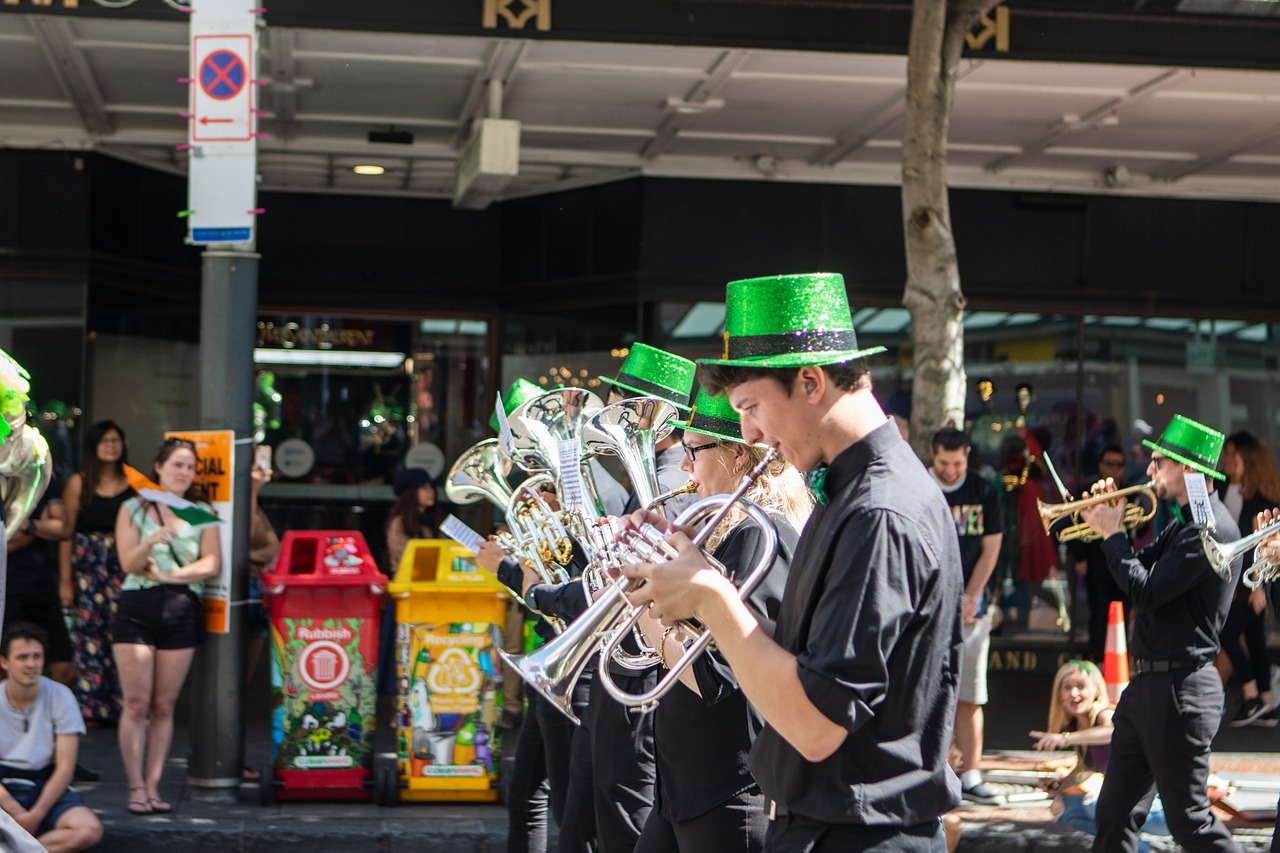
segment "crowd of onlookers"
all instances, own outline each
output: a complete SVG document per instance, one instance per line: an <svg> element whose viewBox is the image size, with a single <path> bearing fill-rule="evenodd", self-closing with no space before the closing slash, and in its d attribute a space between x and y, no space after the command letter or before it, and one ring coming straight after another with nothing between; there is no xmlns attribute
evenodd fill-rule
<svg viewBox="0 0 1280 853"><path fill-rule="evenodd" d="M141 494L131 485L124 429L113 421L101 421L87 428L83 464L64 484L50 482L26 523L7 542L7 584L0 661L7 673L0 709L0 809L51 851L85 849L101 838L102 823L77 797L72 782L96 780L98 773L77 764L78 737L89 727L115 728L129 790L126 810L134 815L167 814L174 807L161 796L160 786L173 735L173 711L204 632L201 585L221 570L220 540L215 525L193 526L174 512L187 501L201 501L196 484L199 451L193 442L178 437L164 440L142 478L149 482ZM272 561L280 544L255 499L270 471L253 470L254 523L251 532L251 564L257 569ZM250 673L266 637L261 610L249 614Z"/></svg>

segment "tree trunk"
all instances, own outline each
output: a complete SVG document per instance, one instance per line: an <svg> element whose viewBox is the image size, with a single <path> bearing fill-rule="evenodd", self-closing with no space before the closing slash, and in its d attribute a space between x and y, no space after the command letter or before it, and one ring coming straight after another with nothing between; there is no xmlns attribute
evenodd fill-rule
<svg viewBox="0 0 1280 853"><path fill-rule="evenodd" d="M946 175L947 136L955 86L955 75L968 30L1000 0L914 0L908 55L908 81L903 146L902 195L907 272L903 303L912 317L914 348L914 371L910 425L911 443L923 460L930 457L930 440L935 431L949 422L963 429L966 388L963 342L963 310L965 306L950 219Z"/></svg>

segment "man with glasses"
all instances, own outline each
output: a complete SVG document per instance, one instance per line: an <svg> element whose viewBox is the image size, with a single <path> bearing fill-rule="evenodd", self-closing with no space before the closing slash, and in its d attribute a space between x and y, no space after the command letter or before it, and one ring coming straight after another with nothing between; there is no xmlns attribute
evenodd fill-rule
<svg viewBox="0 0 1280 853"><path fill-rule="evenodd" d="M1241 849L1210 809L1207 793L1210 747L1223 711L1223 687L1213 663L1240 568L1238 559L1227 581L1211 567L1200 538L1204 525L1193 518L1192 504L1204 506L1200 519L1212 518L1215 539L1231 542L1240 536L1236 522L1208 484L1224 477L1215 469L1225 439L1221 433L1177 414L1157 442L1143 441L1153 452L1147 471L1159 500L1173 502L1176 519L1136 556L1122 526L1126 499L1082 509L1081 518L1100 535L1110 573L1135 606L1129 647L1132 655L1131 680L1116 708L1108 769L1097 804L1095 851L1137 850L1138 835L1158 788L1172 837L1187 851L1237 851ZM1103 492L1116 489L1113 482L1100 485Z"/></svg>
<svg viewBox="0 0 1280 853"><path fill-rule="evenodd" d="M1076 574L1085 580L1089 613L1089 658L1100 665L1104 659L1110 601L1122 601L1127 614L1130 608L1129 599L1112 577L1101 542L1097 540L1087 541L1076 539L1067 543L1067 549L1074 563ZM1098 474L1100 481L1113 480L1118 488L1127 485L1123 480L1126 464L1126 454L1119 445L1109 444L1104 448L1098 463Z"/></svg>

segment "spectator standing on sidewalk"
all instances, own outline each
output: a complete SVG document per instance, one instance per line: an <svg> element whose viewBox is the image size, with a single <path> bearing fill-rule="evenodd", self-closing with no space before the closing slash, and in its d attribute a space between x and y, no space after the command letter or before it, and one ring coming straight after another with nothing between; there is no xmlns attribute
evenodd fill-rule
<svg viewBox="0 0 1280 853"><path fill-rule="evenodd" d="M59 600L59 574L53 544L63 538L65 527L65 512L61 497L62 486L58 480L54 478L30 514L26 523L6 543L8 568L4 602L3 625L28 621L40 627L49 638L45 656L50 678L69 687L75 679L71 641Z"/></svg>
<svg viewBox="0 0 1280 853"><path fill-rule="evenodd" d="M44 677L46 639L43 631L35 625L20 622L9 625L0 644L0 662L8 676L0 685L0 807L51 853L68 853L93 847L101 838L104 830L97 816L83 802L71 786L81 736L85 733L84 721L70 688Z"/></svg>
<svg viewBox="0 0 1280 853"><path fill-rule="evenodd" d="M991 627L986 586L999 556L1003 534L998 495L991 483L967 471L971 444L967 433L948 427L933 436L931 473L944 493L954 521L959 543L964 577L963 608L963 644L954 738L961 756L962 776L962 796L969 801L985 804L999 804L1004 799L983 782L980 767L984 737L984 706L988 700L987 671Z"/></svg>
<svg viewBox="0 0 1280 853"><path fill-rule="evenodd" d="M1104 658L1110 601L1122 601L1127 614L1130 610L1129 600L1111 575L1101 541L1074 539L1066 544L1077 575L1084 578L1089 612L1089 658L1099 664ZM1099 459L1097 470L1101 479L1113 478L1118 486L1123 487L1126 462L1125 451L1118 445L1112 444L1105 447Z"/></svg>
<svg viewBox="0 0 1280 853"><path fill-rule="evenodd" d="M135 493L126 478L127 446L124 430L112 420L102 420L91 425L85 435L85 452L80 472L69 477L63 494L68 537L60 546L60 597L63 608L73 608L76 626L73 638L73 661L77 677L73 686L81 711L89 725L116 723L121 711L121 687L109 639L123 580L116 547L115 531L120 505Z"/></svg>

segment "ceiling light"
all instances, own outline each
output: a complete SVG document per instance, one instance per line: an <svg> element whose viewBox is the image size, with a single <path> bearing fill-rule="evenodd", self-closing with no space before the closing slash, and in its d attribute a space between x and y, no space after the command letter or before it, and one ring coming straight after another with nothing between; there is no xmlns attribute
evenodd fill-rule
<svg viewBox="0 0 1280 853"><path fill-rule="evenodd" d="M254 361L258 364L281 364L356 367L397 368L403 364L407 355L402 352L385 352L256 348L254 352Z"/></svg>
<svg viewBox="0 0 1280 853"><path fill-rule="evenodd" d="M379 165L369 164L361 164L353 167L354 172L360 175L375 176L384 174L385 168Z"/></svg>
<svg viewBox="0 0 1280 853"><path fill-rule="evenodd" d="M688 101L670 95L664 102L664 110L684 115L699 115L720 111L725 105L725 101L721 99L710 98L702 101Z"/></svg>

